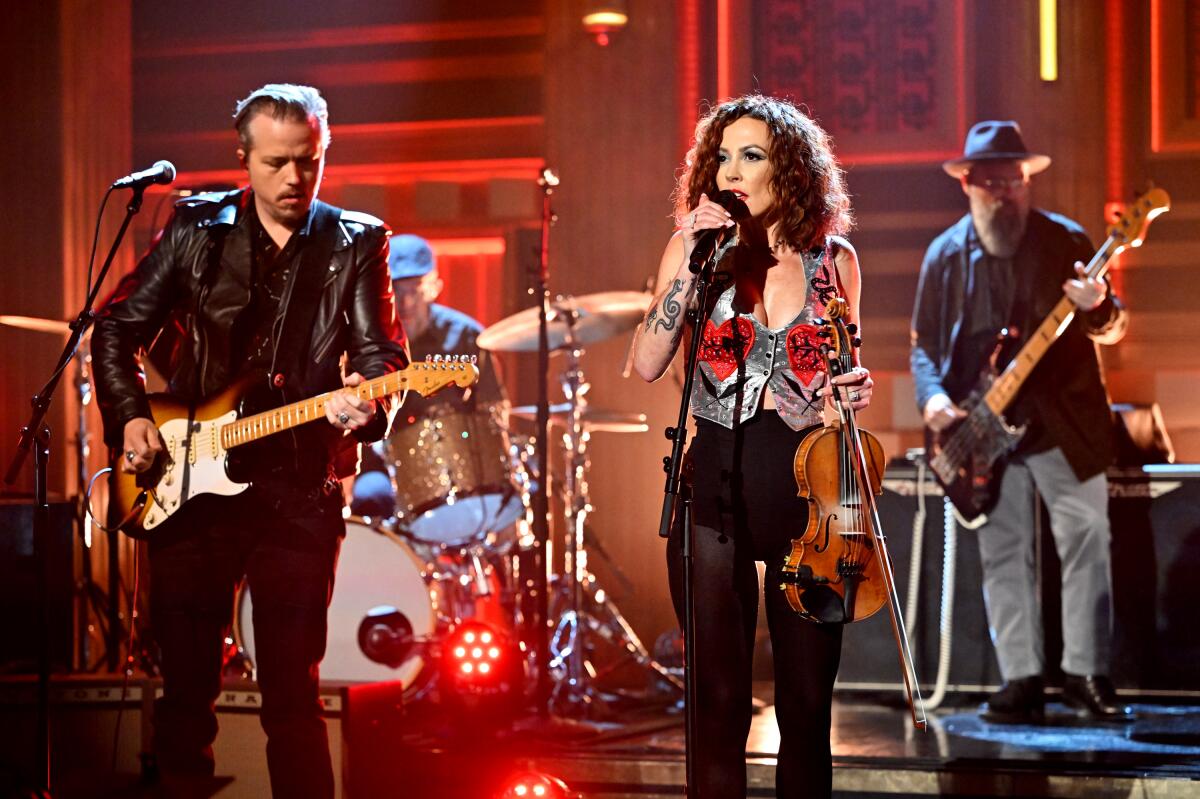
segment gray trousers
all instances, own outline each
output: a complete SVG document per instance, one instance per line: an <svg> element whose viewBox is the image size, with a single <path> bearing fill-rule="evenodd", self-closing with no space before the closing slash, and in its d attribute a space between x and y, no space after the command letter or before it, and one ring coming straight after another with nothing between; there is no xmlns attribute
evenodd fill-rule
<svg viewBox="0 0 1200 799"><path fill-rule="evenodd" d="M1039 493L1049 510L1051 530L1061 564L1063 654L1061 668L1071 675L1108 674L1111 640L1111 568L1107 481L1103 472L1081 483L1058 448L1009 463L1003 475L998 502L988 520L978 531L985 601L991 636L1005 681L1042 674L1044 666L1043 636L1034 555L1034 489Z"/></svg>

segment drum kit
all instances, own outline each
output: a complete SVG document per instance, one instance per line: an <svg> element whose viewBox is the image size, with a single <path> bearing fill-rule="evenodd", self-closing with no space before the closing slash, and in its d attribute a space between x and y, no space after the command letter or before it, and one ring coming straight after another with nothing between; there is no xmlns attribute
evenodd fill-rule
<svg viewBox="0 0 1200 799"><path fill-rule="evenodd" d="M520 572L531 564L523 555L532 546L532 494L537 476L532 438L516 428L536 417L536 407L498 405L471 410L445 402L414 419L401 413L389 438L379 446L395 497L394 510L383 517L349 516L330 607L328 643L321 671L326 680L402 681L407 702L435 696L450 635L464 624L484 623L523 654L526 689L537 679L530 639L528 582ZM563 471L551 482L562 505L561 530L553 536L551 562L560 566L550 577L550 669L554 687L550 701L555 714L576 717L595 715L602 695L590 678L597 670L588 658L602 640L607 651L646 670L658 685L680 686L678 676L655 660L588 568L588 548L599 546L586 522L591 506L587 492L588 442L592 433L640 433L648 430L645 414L597 409L587 403L588 387L580 362L584 346L628 332L640 321L652 297L643 292L602 292L553 302L548 325L550 347L564 356L560 380L565 401L549 406L551 427L561 434ZM481 350L530 353L538 347L537 308L519 312L485 329L477 339ZM246 655L236 664L253 672L252 599L243 591L236 607L235 640Z"/></svg>

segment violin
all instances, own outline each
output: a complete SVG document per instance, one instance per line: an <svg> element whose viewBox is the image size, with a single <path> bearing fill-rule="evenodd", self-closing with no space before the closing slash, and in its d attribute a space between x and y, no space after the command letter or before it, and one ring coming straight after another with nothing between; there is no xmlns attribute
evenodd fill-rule
<svg viewBox="0 0 1200 799"><path fill-rule="evenodd" d="M840 296L826 304L824 319L816 320L825 341L821 344L838 419L832 426L817 426L802 439L793 463L799 495L809 503L808 524L802 536L792 540L791 550L782 567L781 586L792 609L808 620L820 623L853 623L870 617L886 605L889 610L914 727L923 731L927 722L894 579L894 574L875 499L881 492L885 454L877 437L858 427L847 387L834 385L831 378L854 369L854 352L860 344L855 325L846 322L848 303Z"/></svg>

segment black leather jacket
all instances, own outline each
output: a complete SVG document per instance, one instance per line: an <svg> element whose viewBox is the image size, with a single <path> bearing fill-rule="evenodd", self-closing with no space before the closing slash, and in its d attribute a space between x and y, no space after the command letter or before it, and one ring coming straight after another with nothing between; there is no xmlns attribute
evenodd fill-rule
<svg viewBox="0 0 1200 799"><path fill-rule="evenodd" d="M247 211L254 200L250 191L245 189L228 193L200 195L179 202L163 231L135 269L123 278L113 296L98 314L91 345L96 392L108 447L121 448L125 423L137 417L151 417L137 358L145 350L168 383L168 392L184 400L201 400L225 389L236 376L229 374L229 333L234 319L250 300L251 246ZM307 347L300 347L296 363L277 364L274 372L286 376L278 405L341 387L339 359L344 352L348 356L347 373L357 371L368 379L402 368L408 364L407 345L395 314L387 263L389 230L380 220L362 213L343 211ZM382 407L375 420L345 439L330 425L319 422L296 429L305 431L305 466L321 470L336 462L339 476L348 473L346 453L356 441L367 442L386 436L391 414ZM286 316L294 280L279 305L279 322Z"/></svg>

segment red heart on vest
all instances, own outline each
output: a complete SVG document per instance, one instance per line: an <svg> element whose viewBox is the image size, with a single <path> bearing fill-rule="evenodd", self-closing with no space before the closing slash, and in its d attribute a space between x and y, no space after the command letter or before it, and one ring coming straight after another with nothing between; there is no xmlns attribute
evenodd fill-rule
<svg viewBox="0 0 1200 799"><path fill-rule="evenodd" d="M723 381L737 369L739 364L744 362L755 342L755 332L753 324L745 317L734 317L717 326L710 319L706 321L699 357L703 361L708 363L718 380ZM741 352L737 350L741 343Z"/></svg>
<svg viewBox="0 0 1200 799"><path fill-rule="evenodd" d="M802 381L806 387L810 385L815 375L823 369L822 356L819 348L824 341L817 335L820 329L815 325L799 324L788 330L786 341L788 360L793 371Z"/></svg>

